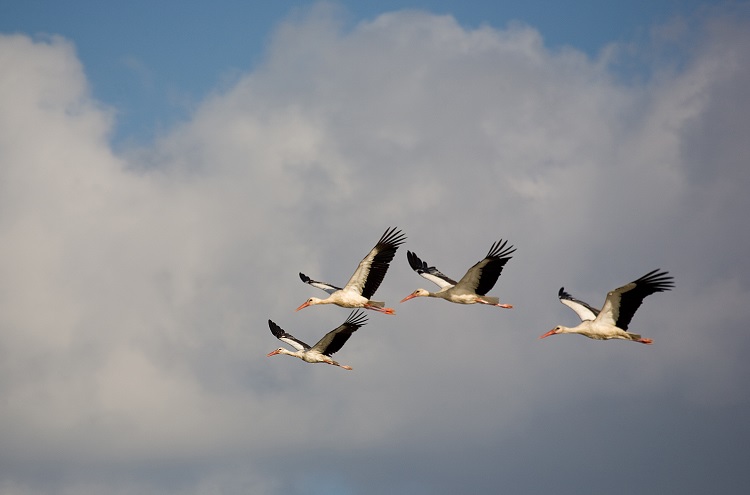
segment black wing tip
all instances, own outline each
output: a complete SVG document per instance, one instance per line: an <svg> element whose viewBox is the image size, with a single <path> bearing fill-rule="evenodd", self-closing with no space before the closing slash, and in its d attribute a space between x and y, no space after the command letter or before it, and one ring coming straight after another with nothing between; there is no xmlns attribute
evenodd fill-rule
<svg viewBox="0 0 750 495"><path fill-rule="evenodd" d="M512 245L508 246L508 241L501 239L493 243L486 257L489 258L506 258L510 259L510 255L516 251L516 248Z"/></svg>
<svg viewBox="0 0 750 495"><path fill-rule="evenodd" d="M358 328L367 324L368 318L365 312L360 309L352 311L344 323L348 325L355 326Z"/></svg>
<svg viewBox="0 0 750 495"><path fill-rule="evenodd" d="M658 268L653 270L636 280L635 283L649 285L656 292L669 291L675 287L674 281L674 277L670 275L668 271Z"/></svg>
<svg viewBox="0 0 750 495"><path fill-rule="evenodd" d="M301 280L305 283L309 283L311 280L310 278L301 272L299 272L299 276Z"/></svg>
<svg viewBox="0 0 750 495"><path fill-rule="evenodd" d="M399 228L395 227L389 227L383 234L377 244L384 244L397 248L404 243L407 238L403 232Z"/></svg>
<svg viewBox="0 0 750 495"><path fill-rule="evenodd" d="M571 299L572 297L572 295L564 290L564 287L561 287L558 292L558 297L561 299Z"/></svg>
<svg viewBox="0 0 750 495"><path fill-rule="evenodd" d="M427 264L420 259L415 252L407 251L407 258L410 265L412 269L418 272L422 269L422 271L427 269Z"/></svg>
<svg viewBox="0 0 750 495"><path fill-rule="evenodd" d="M278 338L282 336L285 333L283 329L277 324L270 319L268 319L268 324L271 331L274 336Z"/></svg>

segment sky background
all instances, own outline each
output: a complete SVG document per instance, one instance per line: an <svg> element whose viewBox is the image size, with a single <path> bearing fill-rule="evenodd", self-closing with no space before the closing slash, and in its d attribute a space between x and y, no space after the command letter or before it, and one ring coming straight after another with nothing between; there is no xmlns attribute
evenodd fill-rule
<svg viewBox="0 0 750 495"><path fill-rule="evenodd" d="M241 2L125 3L0 1L0 495L177 494L580 494L745 493L750 480L749 334L750 212L750 4L746 2L510 2ZM269 318L303 341L313 342L345 320L350 311L335 307L294 308L319 291L300 282L298 272L340 286L388 226L398 226L408 235L378 293L398 315L368 314L369 320L335 357L354 371L264 355L280 345L267 328ZM599 342L572 335L536 339L557 324L575 325L576 315L556 300L559 287L594 305L602 305L605 293L659 267L674 275L676 288L647 298L629 328L655 341L651 347L624 341ZM406 249L457 279L501 237L518 247L492 294L515 309L453 305L431 298L397 302L418 287L435 289L408 268Z"/></svg>

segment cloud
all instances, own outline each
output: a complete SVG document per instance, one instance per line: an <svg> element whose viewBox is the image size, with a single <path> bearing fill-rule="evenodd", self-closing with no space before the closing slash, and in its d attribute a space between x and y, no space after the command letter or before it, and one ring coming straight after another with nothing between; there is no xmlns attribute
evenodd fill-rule
<svg viewBox="0 0 750 495"><path fill-rule="evenodd" d="M0 236L3 240L0 261L0 462L0 494L133 492L178 493L308 493L311 480L328 493L455 493L459 487L479 492L506 485L515 493L603 491L653 493L676 487L693 494L717 483L729 492L743 476L732 459L744 457L747 443L723 441L748 435L735 421L747 411L746 382L748 263L746 143L747 21L713 15L699 23L700 37L682 52L687 64L655 72L643 83L623 83L606 63L570 49L549 51L531 26L466 29L450 17L410 11L389 13L347 29L323 6L278 27L264 64L202 102L191 117L146 148L115 153L109 143L115 112L93 99L72 43L59 38L0 37L0 94ZM516 307L511 311L416 300L399 306L396 318L375 314L339 354L354 373L263 355L277 346L265 323L269 317L303 340L314 340L343 321L347 313L332 307L292 311L311 294L296 272L341 285L387 226L401 226L410 237L377 295L392 304L425 282L410 271L404 257L406 248L457 278L501 236L519 248L493 292ZM575 316L555 300L560 285L593 304L600 304L605 292L658 267L672 271L677 289L650 297L633 320L633 329L655 340L653 347L561 337L538 342L537 335ZM629 459L627 476L612 459Z"/></svg>

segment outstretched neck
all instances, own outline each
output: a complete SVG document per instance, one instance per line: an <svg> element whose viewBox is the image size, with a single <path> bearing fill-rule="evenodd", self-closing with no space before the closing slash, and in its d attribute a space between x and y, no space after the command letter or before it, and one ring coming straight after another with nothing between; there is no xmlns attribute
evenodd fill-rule
<svg viewBox="0 0 750 495"><path fill-rule="evenodd" d="M578 333L580 329L577 327L572 328L567 326L559 325L559 328L557 333L569 334L570 333Z"/></svg>
<svg viewBox="0 0 750 495"><path fill-rule="evenodd" d="M303 351L290 351L282 347L280 351L279 352L280 354L284 354L290 356L296 357L302 359Z"/></svg>
<svg viewBox="0 0 750 495"><path fill-rule="evenodd" d="M417 296L422 297L434 297L432 298L440 297L440 293L435 292L431 292L425 289L419 289L419 294L418 292Z"/></svg>
<svg viewBox="0 0 750 495"><path fill-rule="evenodd" d="M316 298L312 298L311 305L327 304L331 304L335 301L330 297L323 299Z"/></svg>

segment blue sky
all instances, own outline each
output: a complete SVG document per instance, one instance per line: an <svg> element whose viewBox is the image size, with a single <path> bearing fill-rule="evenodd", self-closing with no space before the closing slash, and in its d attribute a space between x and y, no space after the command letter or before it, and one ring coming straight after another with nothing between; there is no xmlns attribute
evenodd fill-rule
<svg viewBox="0 0 750 495"><path fill-rule="evenodd" d="M137 0L122 6L93 1L55 2L31 0L22 2L3 1L0 7L0 30L7 33L20 32L32 35L60 35L72 41L85 68L94 96L119 112L114 137L116 142L147 142L156 134L170 128L176 120L185 118L205 96L263 61L270 37L280 22L306 9L312 2L264 1L260 2L220 1L153 2ZM652 27L676 16L693 16L699 6L709 3L701 0L615 1L604 3L593 1L560 2L545 0L531 0L522 2L389 1L375 2L334 2L340 9L338 14L342 29L346 30L383 12L408 9L424 9L434 13L453 15L462 26L474 28L484 24L503 29L509 22L522 22L539 29L549 49L571 46L594 58L604 46L614 42L643 42Z"/></svg>
<svg viewBox="0 0 750 495"><path fill-rule="evenodd" d="M747 227L750 179L750 3L740 2L593 2L464 2L299 4L199 3L172 3L26 2L0 2L0 487L0 495L190 494L442 494L469 493L745 494L750 478L745 466L750 444L749 365L750 231ZM396 316L368 313L369 320L335 356L354 371L265 355L280 345L267 328L269 318L303 341L313 341L345 320L350 311L332 306L293 310L318 290L300 282L298 272L341 286L386 227L400 227L407 237L375 297L396 308ZM675 290L646 298L629 329L655 341L651 347L627 341L600 342L573 335L537 338L558 324L573 325L577 317L556 298L560 287L592 305L601 305L607 292L659 267L675 276ZM407 249L455 279L501 238L518 248L491 293L514 309L454 305L425 298L397 303L419 286L433 290L406 263Z"/></svg>

